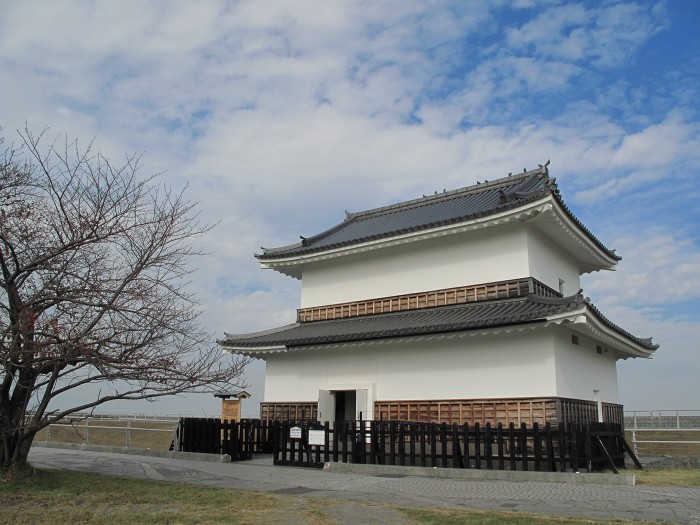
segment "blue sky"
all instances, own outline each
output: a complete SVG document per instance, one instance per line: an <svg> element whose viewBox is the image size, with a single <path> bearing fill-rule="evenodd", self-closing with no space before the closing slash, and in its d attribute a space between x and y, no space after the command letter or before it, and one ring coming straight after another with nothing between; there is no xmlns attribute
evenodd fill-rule
<svg viewBox="0 0 700 525"><path fill-rule="evenodd" d="M628 410L700 409L700 235L700 102L700 1L645 2L470 1L302 1L176 2L144 1L0 1L0 121L8 138L26 122L35 132L48 125L56 135L66 132L86 143L93 138L106 155L117 161L129 152L144 152L144 173L160 172L174 186L188 184L207 221L220 223L201 243L215 253L198 261L193 286L206 309L205 322L213 333L254 331L292 321L298 304L299 282L260 268L253 255L262 246L280 246L319 232L343 219L343 213L384 205L536 167L548 159L569 207L596 235L623 257L617 271L583 277L584 292L609 318L639 336L652 336L662 345L655 359L619 362L620 395ZM197 397L115 407L119 411L216 413L217 400ZM251 391L260 399L263 367L258 364L250 368Z"/></svg>

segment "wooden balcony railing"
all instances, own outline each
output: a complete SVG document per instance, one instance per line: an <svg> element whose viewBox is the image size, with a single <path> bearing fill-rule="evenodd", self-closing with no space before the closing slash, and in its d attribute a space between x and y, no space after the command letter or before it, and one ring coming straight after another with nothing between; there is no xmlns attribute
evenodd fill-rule
<svg viewBox="0 0 700 525"><path fill-rule="evenodd" d="M354 317L434 307L438 306L462 304L487 300L525 296L531 293L548 297L561 297L559 293L533 278L520 279L459 287L426 292L400 295L338 304L304 308L297 310L297 322L306 322Z"/></svg>

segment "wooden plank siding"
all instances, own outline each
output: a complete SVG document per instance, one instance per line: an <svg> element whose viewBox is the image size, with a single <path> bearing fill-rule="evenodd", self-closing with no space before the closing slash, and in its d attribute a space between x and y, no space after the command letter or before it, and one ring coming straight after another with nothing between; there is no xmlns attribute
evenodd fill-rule
<svg viewBox="0 0 700 525"><path fill-rule="evenodd" d="M520 425L524 423L529 426L535 423L542 425L548 422L552 424L565 423L582 425L598 421L597 402L564 398L513 398L507 399L411 400L374 401L374 420L408 421L428 423L467 424L472 425L478 423L483 426L488 423L494 426L499 423ZM261 420L266 421L317 421L318 404L314 402L261 402ZM619 424L622 416L622 405L605 404L603 417L605 421Z"/></svg>
<svg viewBox="0 0 700 525"><path fill-rule="evenodd" d="M514 280L474 285L380 298L331 305L303 308L297 310L297 322L308 322L355 317L449 305L462 304L486 300L526 296L531 293L538 295L550 297L561 297L559 293L533 278L523 278Z"/></svg>
<svg viewBox="0 0 700 525"><path fill-rule="evenodd" d="M264 402L260 404L260 416L262 421L296 421L300 422L305 421L316 421L318 409L318 402Z"/></svg>
<svg viewBox="0 0 700 525"><path fill-rule="evenodd" d="M375 418L379 419L424 422L429 423L485 424L489 423L495 425L499 423L508 424L512 422L519 426L522 422L530 426L534 423L543 424L547 422L557 423L557 400L550 398L531 398L533 399L439 400L426 401L422 400L380 401L375 402Z"/></svg>

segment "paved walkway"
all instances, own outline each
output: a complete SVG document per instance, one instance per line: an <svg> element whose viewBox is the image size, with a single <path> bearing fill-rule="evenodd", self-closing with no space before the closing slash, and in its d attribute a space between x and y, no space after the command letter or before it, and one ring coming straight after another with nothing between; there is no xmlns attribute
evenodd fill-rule
<svg viewBox="0 0 700 525"><path fill-rule="evenodd" d="M423 507L525 512L561 516L576 516L603 519L625 518L635 520L656 520L664 522L700 524L700 489L635 486L584 485L529 481L525 482L456 480L395 475L368 475L286 467L274 467L269 457L238 463L220 463L47 448L32 448L30 460L34 466L93 472L110 475L151 479L279 494L308 496L341 500L332 507L333 517L344 525L364 523L407 523L389 509L353 504L351 502ZM363 509L372 514L363 515Z"/></svg>

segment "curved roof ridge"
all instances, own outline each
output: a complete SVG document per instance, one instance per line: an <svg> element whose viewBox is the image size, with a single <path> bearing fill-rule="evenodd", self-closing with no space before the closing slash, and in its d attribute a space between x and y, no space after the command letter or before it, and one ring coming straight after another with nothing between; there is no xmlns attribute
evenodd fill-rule
<svg viewBox="0 0 700 525"><path fill-rule="evenodd" d="M236 334L224 333L225 337L225 340L217 340L217 343L221 344L223 343L225 344L227 340L232 340L245 338L246 339L265 336L272 335L296 328L301 324L296 322L281 326L255 332L240 334Z"/></svg>
<svg viewBox="0 0 700 525"><path fill-rule="evenodd" d="M556 178L551 178L553 186L551 193L554 198L561 208L577 227L581 229L597 246L611 257L618 261L622 260L622 257L617 254L615 249L607 248L600 239L599 239L578 219L564 202L557 185L556 184Z"/></svg>
<svg viewBox="0 0 700 525"><path fill-rule="evenodd" d="M659 348L660 345L652 342L652 337L644 338L637 337L622 328L618 325L614 323L600 312L600 311L590 300L590 298L585 298L584 301L591 312L599 321L609 328L633 341L647 349L653 351Z"/></svg>

